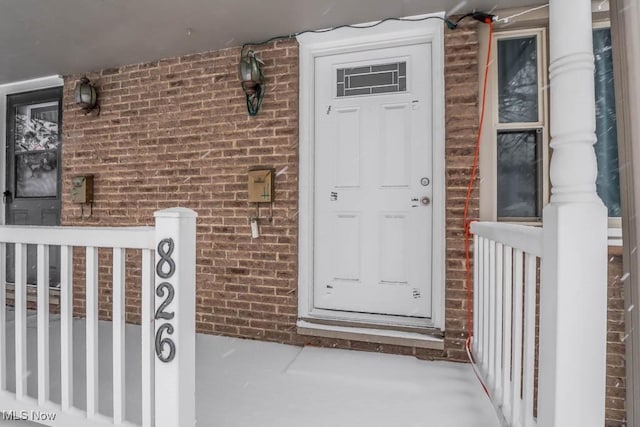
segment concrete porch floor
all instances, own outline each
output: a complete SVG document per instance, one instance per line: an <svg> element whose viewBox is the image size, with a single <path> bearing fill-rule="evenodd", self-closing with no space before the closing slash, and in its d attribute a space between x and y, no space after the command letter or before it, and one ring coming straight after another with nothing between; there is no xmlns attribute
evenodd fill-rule
<svg viewBox="0 0 640 427"><path fill-rule="evenodd" d="M422 361L412 357L313 347L300 347L233 338L198 334L196 339L197 357L197 427L232 427L265 426L291 427L360 426L383 427L495 427L501 425L488 398L484 393L468 364ZM126 329L127 387L127 419L140 423L140 327L128 324ZM100 361L100 412L110 416L112 409L111 348L111 322L100 322L99 331ZM83 319L75 319L74 324L74 405L79 408L85 408L85 326ZM51 401L60 402L59 341L60 321L52 317L50 324L51 340ZM28 321L28 394L35 397L37 392L36 317L30 313ZM7 371L14 372L13 348L14 336L13 311L7 311ZM26 422L0 421L0 425L38 425ZM15 380L11 375L7 384L9 390L14 390Z"/></svg>

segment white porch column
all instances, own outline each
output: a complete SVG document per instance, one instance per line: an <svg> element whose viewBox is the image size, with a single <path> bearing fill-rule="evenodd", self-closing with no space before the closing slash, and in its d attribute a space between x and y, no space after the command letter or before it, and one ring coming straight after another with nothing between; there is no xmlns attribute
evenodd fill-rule
<svg viewBox="0 0 640 427"><path fill-rule="evenodd" d="M195 342L196 212L185 208L172 208L155 212L156 225L155 286L155 387L155 427L194 427L196 423L195 414Z"/></svg>
<svg viewBox="0 0 640 427"><path fill-rule="evenodd" d="M595 139L594 68L592 42L591 2L582 0L550 0L550 99L551 145L553 152L551 163L551 202L543 212L544 243L540 312L539 426L544 427L600 427L604 424L605 402L607 271L607 210L596 193L597 164L593 146Z"/></svg>

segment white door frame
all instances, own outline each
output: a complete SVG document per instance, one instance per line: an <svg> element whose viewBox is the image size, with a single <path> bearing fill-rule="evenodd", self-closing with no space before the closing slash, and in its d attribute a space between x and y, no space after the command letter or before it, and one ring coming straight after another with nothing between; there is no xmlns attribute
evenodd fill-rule
<svg viewBox="0 0 640 427"><path fill-rule="evenodd" d="M6 189L6 135L7 95L63 86L64 82L63 78L56 75L5 84L0 85L0 178L0 194ZM0 224L5 225L5 220L6 210L3 199L0 203L2 211L0 214Z"/></svg>
<svg viewBox="0 0 640 427"><path fill-rule="evenodd" d="M300 72L299 115L299 168L298 315L298 319L326 319L444 329L445 259L445 179L444 54L444 32L442 19L428 19L420 21L388 21L369 29L348 28L322 33L307 33L297 37L300 46L299 57ZM313 305L314 249L314 146L315 112L314 81L316 57L374 49L394 47L429 42L432 46L432 95L433 127L432 131L433 171L432 183L433 187L432 298L432 318L424 319L356 313L341 314L334 311L315 309ZM411 17L412 20L429 17L444 18L444 13Z"/></svg>

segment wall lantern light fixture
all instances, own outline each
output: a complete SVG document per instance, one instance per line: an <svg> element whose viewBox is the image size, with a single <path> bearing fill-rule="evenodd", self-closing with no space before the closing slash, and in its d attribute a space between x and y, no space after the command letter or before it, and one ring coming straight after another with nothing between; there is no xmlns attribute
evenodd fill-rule
<svg viewBox="0 0 640 427"><path fill-rule="evenodd" d="M248 112L251 117L256 115L262 103L266 87L264 77L261 68L264 64L255 54L254 50L249 50L246 54L242 53L238 69L238 74L243 90L245 93Z"/></svg>
<svg viewBox="0 0 640 427"><path fill-rule="evenodd" d="M76 84L74 92L74 98L77 105L87 114L96 108L99 115L99 110L97 97L97 93L95 88L88 78L85 76L80 79Z"/></svg>

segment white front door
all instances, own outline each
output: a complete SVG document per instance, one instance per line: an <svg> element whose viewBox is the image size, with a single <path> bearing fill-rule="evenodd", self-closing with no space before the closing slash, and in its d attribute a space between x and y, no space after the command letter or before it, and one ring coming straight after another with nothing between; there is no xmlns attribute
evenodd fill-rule
<svg viewBox="0 0 640 427"><path fill-rule="evenodd" d="M423 43L391 48L370 50L317 57L315 66L314 281L313 306L319 309L413 317L428 318L432 316L432 285L431 280L432 258L432 133L431 44Z"/></svg>

